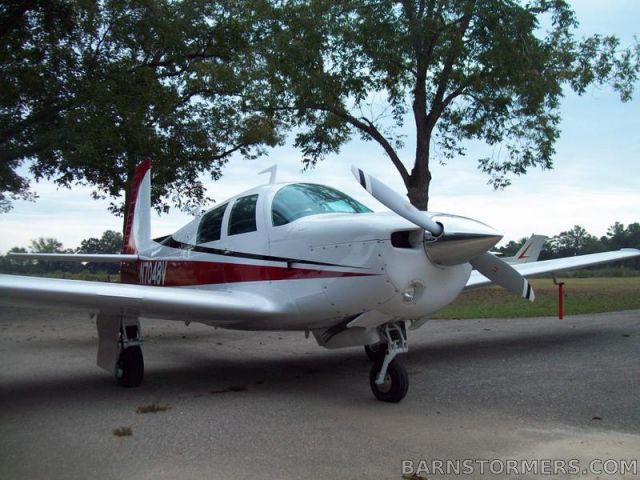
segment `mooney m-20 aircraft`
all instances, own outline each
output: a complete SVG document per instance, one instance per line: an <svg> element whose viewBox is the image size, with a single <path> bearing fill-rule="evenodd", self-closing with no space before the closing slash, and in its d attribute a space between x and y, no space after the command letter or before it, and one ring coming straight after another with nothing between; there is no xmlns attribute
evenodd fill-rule
<svg viewBox="0 0 640 480"><path fill-rule="evenodd" d="M211 209L171 235L152 241L150 225L150 161L145 161L136 169L121 255L27 254L27 258L122 263L120 284L0 275L0 294L2 303L73 307L95 314L98 332L98 365L115 375L119 384L129 387L140 386L144 373L140 317L199 322L216 327L247 330L297 330L313 334L319 345L329 348L363 346L373 361L369 382L376 399L398 403L408 392L408 375L396 356L408 351L407 332L422 325L429 315L449 304L465 289L495 283L532 302L535 294L525 277L589 266L639 256L640 251L631 249L553 260L509 264L488 251L503 237L488 225L465 217L417 210L403 197L364 171L353 168L353 173L362 186L392 212L375 213L357 201L330 187L316 184L271 182L236 196Z"/></svg>

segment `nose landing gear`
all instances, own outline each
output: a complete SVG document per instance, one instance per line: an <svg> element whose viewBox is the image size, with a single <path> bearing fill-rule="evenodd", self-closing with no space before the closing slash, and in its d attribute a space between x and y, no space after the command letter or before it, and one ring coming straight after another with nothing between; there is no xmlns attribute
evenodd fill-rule
<svg viewBox="0 0 640 480"><path fill-rule="evenodd" d="M407 372L405 368L395 357L400 353L406 353L408 348L405 322L394 322L383 326L380 333L384 340L378 346L387 347L374 352L374 363L370 372L370 386L375 397L380 401L395 403L399 402L407 395L409 383Z"/></svg>

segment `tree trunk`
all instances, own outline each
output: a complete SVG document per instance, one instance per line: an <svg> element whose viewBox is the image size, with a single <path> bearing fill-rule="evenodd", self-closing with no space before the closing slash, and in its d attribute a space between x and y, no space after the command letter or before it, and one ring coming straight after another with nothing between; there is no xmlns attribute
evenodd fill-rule
<svg viewBox="0 0 640 480"><path fill-rule="evenodd" d="M421 210L428 210L429 193L429 187L431 180L431 175L427 166L421 171L415 168L414 169L408 180L405 184L407 188L407 195L411 204Z"/></svg>

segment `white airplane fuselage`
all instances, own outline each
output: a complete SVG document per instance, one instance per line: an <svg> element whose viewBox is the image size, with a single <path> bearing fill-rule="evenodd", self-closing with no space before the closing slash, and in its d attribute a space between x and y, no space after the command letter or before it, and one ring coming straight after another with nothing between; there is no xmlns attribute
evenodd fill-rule
<svg viewBox="0 0 640 480"><path fill-rule="evenodd" d="M137 263L123 267L123 282L164 287L169 286L224 291L229 289L259 294L282 306L284 313L276 319L259 319L241 322L233 321L233 328L252 330L300 330L326 328L365 312L373 312L388 319L420 319L442 308L455 299L465 286L472 269L468 263L451 266L434 265L426 254L422 240L423 230L392 213L329 213L304 216L284 225L274 226L272 220L271 203L276 192L287 184L259 186L221 204L227 206L222 221L219 240L198 244L197 236L202 217L198 217L173 234L138 252L140 259ZM230 213L236 200L257 194L255 231L230 235L228 226ZM415 240L395 247L391 239L392 232L408 232L404 235ZM224 320L199 318L195 321L225 327ZM471 221L458 217L463 222Z"/></svg>

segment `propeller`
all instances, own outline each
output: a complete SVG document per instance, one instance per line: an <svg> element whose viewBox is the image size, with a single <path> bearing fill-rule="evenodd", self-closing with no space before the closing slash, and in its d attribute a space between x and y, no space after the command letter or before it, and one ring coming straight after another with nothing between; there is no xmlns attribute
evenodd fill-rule
<svg viewBox="0 0 640 480"><path fill-rule="evenodd" d="M435 237L440 236L443 232L443 226L433 220L414 206L406 199L374 177L370 176L354 166L352 166L352 172L363 188L365 188L375 199L397 214L429 232Z"/></svg>
<svg viewBox="0 0 640 480"><path fill-rule="evenodd" d="M529 282L516 270L510 265L493 254L486 252L470 262L475 269L490 280L508 290L532 302L535 300L535 294Z"/></svg>
<svg viewBox="0 0 640 480"><path fill-rule="evenodd" d="M535 300L535 294L529 283L520 273L507 263L487 251L503 237L489 227L475 220L447 215L430 215L417 209L405 198L379 180L352 165L352 173L359 182L375 199L400 216L430 233L432 238L425 238L425 250L432 262L443 265L454 265L469 262L479 272L498 285L531 301ZM436 217L443 222L437 221L431 217Z"/></svg>

